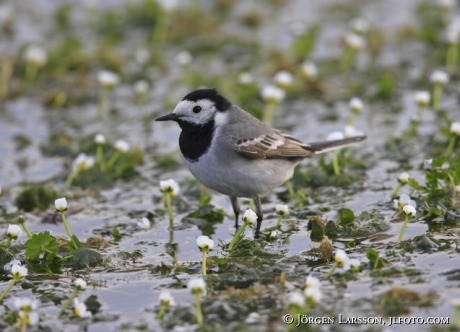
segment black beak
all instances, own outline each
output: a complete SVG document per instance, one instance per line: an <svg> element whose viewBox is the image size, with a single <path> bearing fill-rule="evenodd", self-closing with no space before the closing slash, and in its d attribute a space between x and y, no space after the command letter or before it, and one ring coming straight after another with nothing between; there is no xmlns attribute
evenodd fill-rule
<svg viewBox="0 0 460 332"><path fill-rule="evenodd" d="M165 115L155 119L155 121L170 121L170 120L174 121L178 119L179 118L177 114L173 113L171 113L166 115Z"/></svg>

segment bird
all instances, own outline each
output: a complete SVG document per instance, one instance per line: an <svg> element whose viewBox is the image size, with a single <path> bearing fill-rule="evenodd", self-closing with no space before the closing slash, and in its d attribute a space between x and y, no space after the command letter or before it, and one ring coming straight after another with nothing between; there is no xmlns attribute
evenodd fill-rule
<svg viewBox="0 0 460 332"><path fill-rule="evenodd" d="M241 210L238 198L252 198L255 205L257 220L255 235L259 235L263 218L263 212L260 197L270 192L291 178L295 167L305 158L339 148L362 142L367 136L360 136L328 141L305 143L281 131L268 126L223 96L213 87L190 92L178 103L173 112L155 119L155 121L175 121L180 127L179 146L187 167L195 178L207 187L222 194L229 196L235 217L235 227L238 228L238 221Z"/></svg>

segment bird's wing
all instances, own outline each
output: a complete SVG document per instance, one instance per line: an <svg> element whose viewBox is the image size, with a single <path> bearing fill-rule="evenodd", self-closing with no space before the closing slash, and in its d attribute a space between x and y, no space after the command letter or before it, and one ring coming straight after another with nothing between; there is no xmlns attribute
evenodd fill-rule
<svg viewBox="0 0 460 332"><path fill-rule="evenodd" d="M248 158L253 159L280 158L303 158L356 144L365 140L367 136L358 136L335 140L309 143L305 143L295 138L277 130L267 135L261 135L254 138L245 139L232 136L231 139L235 146L235 150L239 153Z"/></svg>
<svg viewBox="0 0 460 332"><path fill-rule="evenodd" d="M280 131L275 131L268 135L262 135L252 138L247 138L231 137L232 142L235 144L235 148L237 152L248 158L253 159L278 158L304 158L315 154L310 145L296 139Z"/></svg>

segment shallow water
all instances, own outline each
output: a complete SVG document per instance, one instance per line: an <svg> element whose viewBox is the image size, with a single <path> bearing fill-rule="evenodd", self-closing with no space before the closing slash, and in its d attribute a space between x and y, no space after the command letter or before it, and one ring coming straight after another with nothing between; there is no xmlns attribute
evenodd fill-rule
<svg viewBox="0 0 460 332"><path fill-rule="evenodd" d="M282 331L281 311L288 292L301 288L306 274L311 273L323 280L324 300L311 313L318 316L343 314L347 316L384 316L376 310L378 296L397 285L422 293L432 290L437 293L432 307L410 306L410 317L452 317L454 310L451 299L460 298L459 280L449 280L445 274L459 268L458 227L441 233L429 232L423 219L410 222L403 240L426 234L449 243L451 248L439 252L406 251L394 248L403 221L392 221L394 214L390 197L400 172L409 169L412 177L423 183L424 173L420 166L427 157L425 136L439 137L440 121L427 109L420 125L418 137L402 153L410 149L410 160L395 159L387 145L390 136L400 136L408 127L417 107L412 99L415 83L425 75L423 65L427 47L416 41L400 42L396 35L404 26L416 26L419 21L415 13L420 1L319 1L296 0L278 7L238 1L222 27L222 35L238 34L266 49L263 59L251 64L250 70L261 83L269 82L272 70L267 55L274 48L286 51L293 41L292 26L299 23L308 26L320 22L321 31L310 58L319 63L338 57L343 52L339 40L350 19L358 15L364 16L385 33L387 42L376 62L372 63L368 54L359 54L356 72L346 75L329 76L325 83L328 93L324 98L315 98L305 93L282 103L274 125L305 141L323 140L331 131L342 130L349 117L348 101L352 96L347 85L370 66L405 72L395 94L390 101L367 102L366 98L375 90L376 83L366 80L362 98L366 101L366 109L357 119L356 127L364 131L369 138L361 146L350 148L349 153L366 164L364 181L353 189L329 186L313 191L317 198L300 207L294 207L295 202L288 202L294 212L282 223L284 231L295 225L297 230L263 247L264 253L279 256L267 260L266 274L258 270L248 284L269 284L268 296L274 296L275 279L283 270L287 276L287 291L278 293L272 306L257 302L251 310L261 309L261 323L255 326L241 324L250 311L219 289L211 292L205 300L205 316L212 320L212 329ZM94 284L82 294L83 298L94 294L102 305L95 318L84 320L55 320L60 308L43 295L39 311L42 325L52 330L81 331L137 331L144 323L149 331L168 330L156 317L158 295L167 288L185 312L194 313L192 296L185 287L188 280L201 274L201 253L196 246L196 238L203 233L192 221L182 222L187 215L198 208L198 196L183 192L174 200L175 214L174 242L178 244L178 259L186 269L174 269L163 274L158 270L161 263L173 268L174 260L167 252L171 235L158 184L161 179L174 178L184 187L197 191L200 187L190 183L191 176L178 155L180 166L163 170L156 165L162 156L178 151L179 127L173 123L160 124L152 121L157 115L169 113L174 105L190 90L197 88L188 84L173 57L184 45L174 44L165 49L170 70L166 73L152 68L146 75L154 82L146 107L134 105L130 83L124 82L115 89L111 103L119 111L100 120L95 117L97 97L96 69L89 74L89 102L58 110L48 109L42 105L43 96L55 83L38 81L36 87L3 102L0 112L0 207L3 211L0 222L5 226L17 212L15 198L28 183L51 183L61 196L66 196L71 207L81 207L83 211L67 217L73 231L82 241L94 236L102 236L108 243L101 251L105 261L103 265L86 270L68 271L38 283L40 290L55 291L70 297L70 283L74 276L84 276ZM335 221L341 208L352 209L357 216L365 211L378 211L392 226L384 232L388 237L375 241L366 239L349 254L367 264L366 247L373 247L389 260L391 267L417 269L417 277L400 274L388 277L371 277L367 267L350 281L323 279L332 265L311 268L309 250L318 245L310 239L306 218L297 218L301 213L313 211ZM72 159L69 155L49 157L44 155L43 148L50 144L50 136L63 131L71 137L74 151L78 151L78 140L101 132L111 141L122 138L146 151L144 164L136 168L140 175L129 181L117 181L112 188L86 191L75 187L66 190L65 183ZM61 3L54 1L5 2L16 12L16 34L12 40L0 42L2 53L16 56L25 43L31 42L50 47L67 36L55 32L50 18ZM228 73L236 70L218 54L198 56L192 63L190 71L218 77L219 82L229 80ZM213 192L211 204L227 213L223 222L212 225L212 239L229 242L234 231L232 210L228 197ZM73 33L80 38L88 38L84 47L91 49L98 45L98 39L85 24L85 7L75 3L72 18ZM146 44L138 36L147 34L130 28L125 37L115 49L133 62L133 50ZM64 225L44 223L38 213L25 213L31 232L49 231L54 235L65 235ZM444 108L452 120L458 119L457 79L453 79L443 100ZM260 29L253 31L242 27L238 18L250 9L258 10L264 19ZM267 217L262 228L275 226L274 206L286 189L280 188L267 197L264 207ZM326 325L313 327L325 331L384 331L382 326ZM108 9L123 11L124 1L107 1L98 3L100 13ZM433 330L429 325L413 325L393 325L389 331ZM220 304L234 304L241 326L232 320L230 310L212 310ZM151 230L142 230L135 224L148 214L152 214L153 224ZM318 159L309 159L299 166L303 172L318 166ZM30 145L18 151L18 135L28 138ZM123 236L118 242L113 239L111 232L116 225ZM227 287L219 269L215 266L209 270ZM348 237L333 242L335 248L345 248ZM218 246L210 255L223 257L227 254ZM35 296L31 291L17 288L16 295ZM247 264L237 261L241 269L264 263L259 261ZM327 114L335 115L336 121L324 120ZM278 322L273 324L273 312L279 312ZM185 321L186 328L193 329L191 321ZM251 232L246 232L246 239L253 239ZM407 185L400 193L411 192ZM248 201L243 199L243 208L248 207ZM362 302L358 305L352 305L356 299ZM407 67L400 65L409 60Z"/></svg>

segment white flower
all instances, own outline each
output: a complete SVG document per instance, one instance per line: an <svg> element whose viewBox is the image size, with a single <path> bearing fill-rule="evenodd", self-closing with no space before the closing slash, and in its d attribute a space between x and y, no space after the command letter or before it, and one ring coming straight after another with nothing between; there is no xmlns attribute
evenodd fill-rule
<svg viewBox="0 0 460 332"><path fill-rule="evenodd" d="M326 139L326 140L330 141L337 140L345 139L343 138L345 137L343 133L339 131L336 131L329 134L328 135Z"/></svg>
<svg viewBox="0 0 460 332"><path fill-rule="evenodd" d="M162 291L159 296L159 302L161 306L165 306L167 307L176 305L175 301L173 297L170 293L171 292L163 291Z"/></svg>
<svg viewBox="0 0 460 332"><path fill-rule="evenodd" d="M206 295L206 284L203 278L195 278L197 279L192 279L188 282L187 287L192 293L193 294L199 294Z"/></svg>
<svg viewBox="0 0 460 332"><path fill-rule="evenodd" d="M368 20L362 17L359 17L352 19L349 24L350 28L355 32L360 34L364 34L368 32L370 28L370 24Z"/></svg>
<svg viewBox="0 0 460 332"><path fill-rule="evenodd" d="M33 311L37 309L39 303L37 299L31 298L23 298L19 297L21 298L15 298L14 301L14 305L16 308L16 310L21 310L25 312L29 312Z"/></svg>
<svg viewBox="0 0 460 332"><path fill-rule="evenodd" d="M449 75L445 72L441 70L435 70L430 76L430 81L435 84L446 85L449 81Z"/></svg>
<svg viewBox="0 0 460 332"><path fill-rule="evenodd" d="M302 307L305 305L305 296L299 292L296 292L289 294L288 303L289 305L293 305L297 306Z"/></svg>
<svg viewBox="0 0 460 332"><path fill-rule="evenodd" d="M14 264L11 268L11 272L14 280L19 280L28 275L28 269L25 267L18 265Z"/></svg>
<svg viewBox="0 0 460 332"><path fill-rule="evenodd" d="M404 206L403 209L404 214L409 216L414 217L416 214L416 209L412 206L409 204L408 204Z"/></svg>
<svg viewBox="0 0 460 332"><path fill-rule="evenodd" d="M271 85L267 85L262 88L262 89L261 93L262 97L265 101L275 103L279 103L284 100L285 96L285 91L275 86Z"/></svg>
<svg viewBox="0 0 460 332"><path fill-rule="evenodd" d="M112 88L114 87L120 83L120 79L119 75L110 71L105 70L101 70L98 74L98 80L101 85L105 88Z"/></svg>
<svg viewBox="0 0 460 332"><path fill-rule="evenodd" d="M5 264L3 268L5 272L10 272L13 265L17 265L21 266L21 261L17 260L12 260L12 261Z"/></svg>
<svg viewBox="0 0 460 332"><path fill-rule="evenodd" d="M320 288L320 280L318 278L308 275L305 281L305 287L308 288Z"/></svg>
<svg viewBox="0 0 460 332"><path fill-rule="evenodd" d="M260 314L256 312L252 312L246 317L245 322L247 324L253 325L254 324L258 324L260 320Z"/></svg>
<svg viewBox="0 0 460 332"><path fill-rule="evenodd" d="M179 187L178 183L174 180L173 179L169 179L169 180L160 181L160 189L164 194L164 192L168 192L172 195L170 196L176 196L179 192Z"/></svg>
<svg viewBox="0 0 460 332"><path fill-rule="evenodd" d="M145 217L143 217L141 221L137 223L138 226L145 229L150 229L151 227L151 223L149 219Z"/></svg>
<svg viewBox="0 0 460 332"><path fill-rule="evenodd" d="M135 52L135 58L138 63L142 65L146 64L149 58L150 58L150 54L147 50L143 49L140 49Z"/></svg>
<svg viewBox="0 0 460 332"><path fill-rule="evenodd" d="M73 160L72 166L72 170L75 172L80 172L86 170L94 166L95 161L95 157L88 156L84 153L80 153L74 161Z"/></svg>
<svg viewBox="0 0 460 332"><path fill-rule="evenodd" d="M33 312L19 311L19 318L26 321L27 325L34 325L38 323L39 319L38 313L37 312Z"/></svg>
<svg viewBox="0 0 460 332"><path fill-rule="evenodd" d="M35 65L39 67L41 67L45 65L47 60L47 56L46 51L42 48L38 46L30 45L26 50L24 54L24 60L28 63L34 64Z"/></svg>
<svg viewBox="0 0 460 332"><path fill-rule="evenodd" d="M350 109L354 112L357 113L361 113L363 109L364 105L361 99L356 97L354 97L350 100L349 105Z"/></svg>
<svg viewBox="0 0 460 332"><path fill-rule="evenodd" d="M147 81L143 80L140 80L134 83L133 89L136 95L146 95L149 89L149 84Z"/></svg>
<svg viewBox="0 0 460 332"><path fill-rule="evenodd" d="M357 129L353 126L349 125L345 125L344 130L344 137L351 137L364 136L364 132L361 131Z"/></svg>
<svg viewBox="0 0 460 332"><path fill-rule="evenodd" d="M256 213L250 209L247 209L242 218L243 222L248 223L249 228L250 227L253 227L258 218Z"/></svg>
<svg viewBox="0 0 460 332"><path fill-rule="evenodd" d="M81 318L87 317L91 317L91 312L87 310L87 308L84 302L81 301L77 298L75 298L73 302L74 306L74 311L75 315Z"/></svg>
<svg viewBox="0 0 460 332"><path fill-rule="evenodd" d="M104 135L102 134L97 134L94 139L95 143L98 144L104 144L106 143L106 139Z"/></svg>
<svg viewBox="0 0 460 332"><path fill-rule="evenodd" d="M317 303L321 301L322 295L322 294L319 288L307 288L304 290L304 294L307 299L308 300L314 303Z"/></svg>
<svg viewBox="0 0 460 332"><path fill-rule="evenodd" d="M415 201L410 198L411 197L406 194L402 194L399 199L400 200L394 200L394 207L399 210L401 210L405 207L403 206L409 205L415 208L417 207L417 205Z"/></svg>
<svg viewBox="0 0 460 332"><path fill-rule="evenodd" d="M162 6L164 10L168 12L176 10L179 6L179 4L177 0L157 0L157 4L158 3Z"/></svg>
<svg viewBox="0 0 460 332"><path fill-rule="evenodd" d="M66 211L68 207L67 203L66 198L60 198L55 200L55 206L56 210L62 212Z"/></svg>
<svg viewBox="0 0 460 332"><path fill-rule="evenodd" d="M176 55L175 60L182 66L188 66L192 62L193 58L190 52L186 51L181 51Z"/></svg>
<svg viewBox="0 0 460 332"><path fill-rule="evenodd" d="M348 262L349 258L345 251L340 249L339 248L336 252L335 257L335 262L339 264L339 265L343 267Z"/></svg>
<svg viewBox="0 0 460 332"><path fill-rule="evenodd" d="M212 250L214 246L214 241L207 236L202 236L199 236L196 240L197 245L200 249L205 251L208 252Z"/></svg>
<svg viewBox="0 0 460 332"><path fill-rule="evenodd" d="M281 204L277 204L275 207L276 213L281 216L285 216L289 214L288 206L286 205Z"/></svg>
<svg viewBox="0 0 460 332"><path fill-rule="evenodd" d="M17 225L15 225L9 224L6 234L9 237L13 239L17 239L19 237L23 234L23 231L21 227Z"/></svg>
<svg viewBox="0 0 460 332"><path fill-rule="evenodd" d="M399 175L398 180L400 183L405 184L407 183L410 177L409 173L405 172L404 172Z"/></svg>
<svg viewBox="0 0 460 332"><path fill-rule="evenodd" d="M238 80L241 85L246 85L250 84L254 82L253 76L249 73L247 72L243 72L238 76Z"/></svg>
<svg viewBox="0 0 460 332"><path fill-rule="evenodd" d="M450 128L450 133L452 133L458 136L460 136L460 122L452 122Z"/></svg>
<svg viewBox="0 0 460 332"><path fill-rule="evenodd" d="M429 105L431 97L429 92L427 91L416 91L414 96L415 98L415 100L419 107L425 107Z"/></svg>
<svg viewBox="0 0 460 332"><path fill-rule="evenodd" d="M355 33L351 32L347 32L345 35L344 40L346 45L351 48L357 51L359 51L363 49L366 45L366 40L361 36Z"/></svg>
<svg viewBox="0 0 460 332"><path fill-rule="evenodd" d="M85 281L81 278L77 278L74 282L74 286L80 291L84 291L86 289L87 285L86 281Z"/></svg>
<svg viewBox="0 0 460 332"><path fill-rule="evenodd" d="M301 69L301 71L304 76L308 79L309 79L313 80L317 78L318 74L318 70L316 64L310 61L306 61L302 64Z"/></svg>
<svg viewBox="0 0 460 332"><path fill-rule="evenodd" d="M127 142L123 140L117 140L114 144L115 149L123 153L127 153L130 149L130 144Z"/></svg>
<svg viewBox="0 0 460 332"><path fill-rule="evenodd" d="M283 88L286 88L291 85L293 81L293 77L291 73L288 72L283 70L276 73L274 77L274 82L279 86Z"/></svg>
<svg viewBox="0 0 460 332"><path fill-rule="evenodd" d="M344 268L345 271L347 271L351 269L354 271L358 271L360 268L361 262L357 259L349 259L345 265Z"/></svg>
<svg viewBox="0 0 460 332"><path fill-rule="evenodd" d="M270 232L269 237L274 239L275 238L278 236L278 231L276 230L274 230Z"/></svg>
<svg viewBox="0 0 460 332"><path fill-rule="evenodd" d="M433 159L425 159L424 162L424 168L429 170L433 169L433 164L432 166Z"/></svg>

